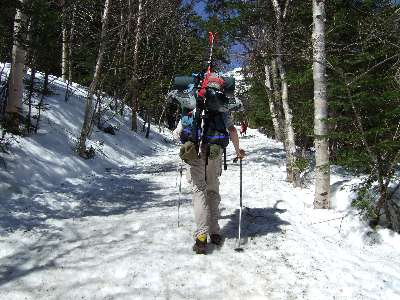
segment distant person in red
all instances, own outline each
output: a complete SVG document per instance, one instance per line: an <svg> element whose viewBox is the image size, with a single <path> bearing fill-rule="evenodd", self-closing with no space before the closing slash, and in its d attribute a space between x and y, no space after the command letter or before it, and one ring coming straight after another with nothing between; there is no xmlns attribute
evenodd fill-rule
<svg viewBox="0 0 400 300"><path fill-rule="evenodd" d="M244 121L242 121L241 124L240 132L241 136L246 135L247 127L247 123Z"/></svg>

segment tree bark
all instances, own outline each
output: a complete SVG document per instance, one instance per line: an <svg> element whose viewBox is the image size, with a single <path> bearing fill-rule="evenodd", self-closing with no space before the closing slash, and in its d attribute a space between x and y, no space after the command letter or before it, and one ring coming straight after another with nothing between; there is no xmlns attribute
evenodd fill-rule
<svg viewBox="0 0 400 300"><path fill-rule="evenodd" d="M136 25L136 30L134 44L133 56L132 75L130 80L128 84L128 91L124 100L125 103L130 103L131 107L132 114L131 119L132 123L131 124L131 130L137 132L137 114L139 107L138 88L139 90L138 71L139 44L140 43L143 12L143 0L138 0L138 12L137 10L138 15Z"/></svg>
<svg viewBox="0 0 400 300"><path fill-rule="evenodd" d="M280 81L279 77L279 73L277 65L276 60L274 57L271 61L271 72L272 78L273 96L275 104L278 114L278 120L280 128L280 130L282 138L282 142L284 146L285 154L287 151L287 147L286 128L284 116L282 106L282 97ZM289 166L288 157L286 154L286 160L287 166Z"/></svg>
<svg viewBox="0 0 400 300"><path fill-rule="evenodd" d="M72 59L73 53L73 42L75 30L75 21L76 7L76 3L72 3L72 18L71 25L69 29L69 35L68 37L65 17L63 17L63 37L62 60L62 76L64 81L67 81L67 83L64 100L67 102L69 99L70 93L69 89L72 81L73 71ZM64 9L64 14L66 14L65 7ZM67 78L68 75L68 80Z"/></svg>
<svg viewBox="0 0 400 300"><path fill-rule="evenodd" d="M327 123L328 113L327 95L326 72L325 34L325 0L313 0L313 20L314 22L312 39L313 43L313 52L314 56L313 65L314 95L314 133L315 155L316 162L315 181L315 185L314 208L322 209L326 209L330 208L330 169L329 156L328 127Z"/></svg>
<svg viewBox="0 0 400 300"><path fill-rule="evenodd" d="M35 84L36 71L35 68L32 68L31 71L31 76L29 85L28 96L27 101L28 99L28 113L26 119L26 130L29 135L31 133L32 125L32 104L33 106L32 99L34 94Z"/></svg>
<svg viewBox="0 0 400 300"><path fill-rule="evenodd" d="M148 111L147 116L147 128L145 136L147 138L149 138L150 131L151 121L151 115L150 111Z"/></svg>
<svg viewBox="0 0 400 300"><path fill-rule="evenodd" d="M289 105L288 90L288 85L286 77L286 72L282 61L277 57L277 63L280 75L281 85L282 102L282 106L284 117L284 124L286 145L287 167L287 177L288 181L294 183L295 187L300 185L300 175L299 170L296 164L297 153L296 149L295 140L295 135L292 123L293 116Z"/></svg>
<svg viewBox="0 0 400 300"><path fill-rule="evenodd" d="M105 40L108 24L109 8L110 10L111 0L106 0L105 3L102 20L102 25L100 45L93 79L90 85L86 101L86 106L84 120L81 131L78 147L78 152L80 156L86 158L86 140L90 132L91 127L93 119L93 97L95 93L99 80L101 73L102 64L105 50Z"/></svg>
<svg viewBox="0 0 400 300"><path fill-rule="evenodd" d="M72 12L72 20L70 29L69 33L68 48L68 81L71 82L73 78L73 45L75 34L75 29L76 19L75 21L76 15L76 3L73 3Z"/></svg>
<svg viewBox="0 0 400 300"><path fill-rule="evenodd" d="M276 19L275 42L275 52L276 58L275 60L279 73L281 89L281 95L282 107L284 118L284 133L287 167L287 180L296 186L300 186L300 172L297 166L296 161L297 158L295 140L295 135L292 123L293 116L289 104L288 86L285 67L283 61L283 21L286 16L290 0L286 0L283 13L278 0L272 0L274 10Z"/></svg>
<svg viewBox="0 0 400 300"><path fill-rule="evenodd" d="M69 55L68 46L68 37L67 22L67 18L66 14L67 14L65 6L64 6L63 10L62 21L62 59L61 63L62 79L64 82L67 81L68 77L68 53Z"/></svg>
<svg viewBox="0 0 400 300"><path fill-rule="evenodd" d="M46 72L44 76L44 84L41 93L41 98L39 102L37 107L38 111L37 120L36 118L36 123L34 131L35 135L36 134L39 128L39 126L41 118L41 112L44 105L44 99L45 97L48 93L48 80L49 74Z"/></svg>
<svg viewBox="0 0 400 300"><path fill-rule="evenodd" d="M23 83L25 59L26 57L26 51L22 43L25 39L26 35L25 24L26 26L26 17L22 10L18 8L16 14L14 24L14 42L12 50L12 62L9 83L9 95L5 113L6 111L6 117L8 121L8 128L13 132L19 132L19 116L22 111ZM24 5L25 1L24 0L20 0L21 5Z"/></svg>
<svg viewBox="0 0 400 300"><path fill-rule="evenodd" d="M127 26L127 33L126 40L124 44L124 45L123 64L125 65L128 59L128 47L130 43L130 35L132 24L131 26L132 20L132 0L128 0L128 7Z"/></svg>
<svg viewBox="0 0 400 300"><path fill-rule="evenodd" d="M266 62L264 69L265 76L265 80L264 83L267 94L269 106L273 124L275 134L275 138L279 141L283 141L283 135L282 128L280 125L280 117L279 106L276 105L276 102L274 98L272 85L271 80L271 74L270 67Z"/></svg>

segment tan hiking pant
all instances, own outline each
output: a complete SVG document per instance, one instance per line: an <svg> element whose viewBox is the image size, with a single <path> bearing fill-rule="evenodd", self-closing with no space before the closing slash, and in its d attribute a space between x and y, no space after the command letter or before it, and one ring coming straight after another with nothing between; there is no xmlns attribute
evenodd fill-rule
<svg viewBox="0 0 400 300"><path fill-rule="evenodd" d="M196 225L196 230L194 234L195 238L202 234L210 234L219 233L220 229L218 222L219 214L219 205L221 198L219 192L219 177L222 171L222 159L220 154L217 159L208 159L207 172L207 182L205 179L205 157L190 162L190 176L189 181L191 181L192 187L194 212Z"/></svg>

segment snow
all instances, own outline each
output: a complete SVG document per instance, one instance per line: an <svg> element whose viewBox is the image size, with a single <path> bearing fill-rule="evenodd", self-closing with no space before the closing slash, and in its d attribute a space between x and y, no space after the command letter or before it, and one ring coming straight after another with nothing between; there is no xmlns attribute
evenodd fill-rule
<svg viewBox="0 0 400 300"><path fill-rule="evenodd" d="M219 249L209 244L207 255L195 255L191 249L194 226L190 189L184 175L182 196L178 191L178 146L172 143L171 132L160 133L152 131L149 140L129 130L130 117L127 110L124 118L117 117L112 123L120 128L115 137L95 130L89 142L97 151L94 160L82 160L73 152L83 117L85 88L74 85L75 93L68 102L64 101L65 83L56 79L51 87L56 94L44 100L49 104L38 134L22 138L13 143L10 155L1 154L8 169L0 167L0 299L254 299L400 299L400 236L386 229L370 230L349 206L353 195L350 187L358 180L332 167L333 210L316 210L312 209L313 187L295 188L285 181L285 164L283 146L251 128L239 141L248 154L243 164L243 193L242 253L235 252L239 210L239 166L231 162L233 147L228 148L228 170L223 172L221 179L221 227L226 243ZM181 226L177 227L179 199L181 203L179 214Z"/></svg>

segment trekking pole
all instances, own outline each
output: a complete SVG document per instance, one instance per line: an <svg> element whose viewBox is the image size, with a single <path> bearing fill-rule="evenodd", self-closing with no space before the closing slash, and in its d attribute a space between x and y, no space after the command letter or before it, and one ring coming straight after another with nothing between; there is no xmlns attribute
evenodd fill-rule
<svg viewBox="0 0 400 300"><path fill-rule="evenodd" d="M179 188L178 207L178 218L177 225L179 228L180 224L180 214L181 198L181 192L182 182L183 166L181 162L180 166L180 170L179 171L180 175Z"/></svg>
<svg viewBox="0 0 400 300"><path fill-rule="evenodd" d="M238 234L238 241L237 246L234 250L237 252L242 252L244 248L240 247L241 233L241 228L242 210L242 160L240 157L239 161L240 159L240 206L239 215ZM236 162L238 158L235 158Z"/></svg>

